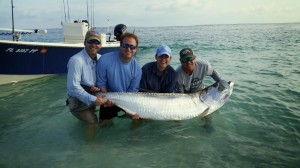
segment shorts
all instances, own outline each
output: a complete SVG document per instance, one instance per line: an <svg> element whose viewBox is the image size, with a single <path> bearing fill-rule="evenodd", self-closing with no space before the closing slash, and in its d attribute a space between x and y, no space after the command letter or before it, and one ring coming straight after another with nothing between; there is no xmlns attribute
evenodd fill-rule
<svg viewBox="0 0 300 168"><path fill-rule="evenodd" d="M96 107L94 104L90 105L87 105L76 98L71 96L66 100L68 108L69 106L70 111L72 114L73 115L80 120L85 122L88 123L97 123L98 121L97 117L95 113L96 111Z"/></svg>
<svg viewBox="0 0 300 168"><path fill-rule="evenodd" d="M100 120L104 120L111 119L118 116L118 112L122 110L122 109L116 106L109 107L105 107L102 105L101 107L100 105L99 118Z"/></svg>

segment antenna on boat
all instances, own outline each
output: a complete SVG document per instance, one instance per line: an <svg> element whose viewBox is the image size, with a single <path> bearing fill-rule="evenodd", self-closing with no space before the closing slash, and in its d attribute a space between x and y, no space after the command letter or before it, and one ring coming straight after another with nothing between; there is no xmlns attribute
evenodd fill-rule
<svg viewBox="0 0 300 168"><path fill-rule="evenodd" d="M64 13L65 18L65 22L67 22L66 15L65 2L64 0L63 1Z"/></svg>
<svg viewBox="0 0 300 168"><path fill-rule="evenodd" d="M110 25L109 24L110 20L109 19L105 20L107 21L107 33L109 33L109 27Z"/></svg>
<svg viewBox="0 0 300 168"><path fill-rule="evenodd" d="M15 41L15 36L14 23L14 15L13 8L14 8L13 4L13 0L11 0L12 14L12 31L13 41Z"/></svg>
<svg viewBox="0 0 300 168"><path fill-rule="evenodd" d="M67 0L67 4L68 14L68 20L70 23L70 16L69 9L69 5L68 0Z"/></svg>
<svg viewBox="0 0 300 168"><path fill-rule="evenodd" d="M90 24L89 25L89 29L95 29L94 25L95 21L94 22L95 16L94 18L95 6L95 1L93 0L91 0L91 5L90 3L91 9L91 11L89 11L89 4L88 0L86 1L87 13L86 11L87 15L87 19Z"/></svg>
<svg viewBox="0 0 300 168"><path fill-rule="evenodd" d="M64 10L65 22L68 22L66 21L70 22L70 18L69 5L68 0L67 1L67 8L68 14L66 14L66 5L65 0L63 0L63 6ZM68 15L68 19L67 21L67 17Z"/></svg>
<svg viewBox="0 0 300 168"><path fill-rule="evenodd" d="M89 29L95 29L94 24L94 0L92 0L90 6L91 4L91 11L89 11L89 5L88 0L86 1L87 9L87 20L89 24Z"/></svg>
<svg viewBox="0 0 300 168"><path fill-rule="evenodd" d="M87 19L88 23L90 23L89 18L89 13L88 0L86 0L87 10ZM90 25L88 25L88 29L90 29Z"/></svg>
<svg viewBox="0 0 300 168"><path fill-rule="evenodd" d="M94 4L94 0L92 0L92 25L94 28L94 11L95 5Z"/></svg>

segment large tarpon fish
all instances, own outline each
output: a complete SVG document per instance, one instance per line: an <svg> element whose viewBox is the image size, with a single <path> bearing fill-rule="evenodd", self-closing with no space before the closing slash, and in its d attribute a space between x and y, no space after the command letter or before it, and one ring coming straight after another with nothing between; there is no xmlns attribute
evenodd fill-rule
<svg viewBox="0 0 300 168"><path fill-rule="evenodd" d="M159 93L137 92L101 92L96 95L105 95L105 99L112 100L115 104L117 106L123 109L127 113L131 115L138 114L141 118L159 120L182 120L189 119L200 116L205 116L213 112L222 107L224 103L228 100L232 93L234 83L222 80L204 89L199 92L186 94L182 93Z"/></svg>

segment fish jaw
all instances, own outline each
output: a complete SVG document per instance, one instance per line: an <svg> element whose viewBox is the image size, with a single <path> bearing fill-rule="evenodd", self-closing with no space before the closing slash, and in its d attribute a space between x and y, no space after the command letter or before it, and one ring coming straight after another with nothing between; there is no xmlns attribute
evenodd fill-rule
<svg viewBox="0 0 300 168"><path fill-rule="evenodd" d="M232 94L233 90L234 82L230 81L228 82L224 80L222 80L216 84L212 85L209 88L208 86L207 92L205 92L202 94L200 96L201 101L206 104L209 108L206 115L210 114L215 111L222 107L229 99Z"/></svg>

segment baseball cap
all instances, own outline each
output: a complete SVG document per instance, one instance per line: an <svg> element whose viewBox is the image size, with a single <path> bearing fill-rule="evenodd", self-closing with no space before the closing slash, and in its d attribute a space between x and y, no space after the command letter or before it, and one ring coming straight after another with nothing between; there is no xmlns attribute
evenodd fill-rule
<svg viewBox="0 0 300 168"><path fill-rule="evenodd" d="M96 40L100 42L101 44L101 34L100 34L97 32L93 30L92 31L88 31L86 34L85 39L87 41L92 40Z"/></svg>
<svg viewBox="0 0 300 168"><path fill-rule="evenodd" d="M164 55L164 54L169 56L170 58L172 55L171 49L166 45L162 44L157 48L156 55L157 56L159 56Z"/></svg>
<svg viewBox="0 0 300 168"><path fill-rule="evenodd" d="M193 59L197 57L193 54L193 53L192 49L189 48L185 48L181 50L179 54L180 54L180 60L191 58L193 58Z"/></svg>

